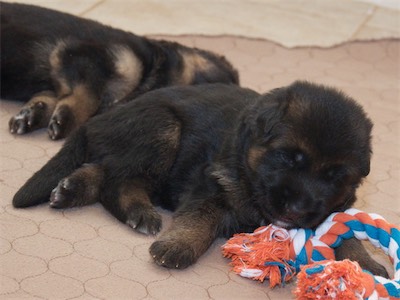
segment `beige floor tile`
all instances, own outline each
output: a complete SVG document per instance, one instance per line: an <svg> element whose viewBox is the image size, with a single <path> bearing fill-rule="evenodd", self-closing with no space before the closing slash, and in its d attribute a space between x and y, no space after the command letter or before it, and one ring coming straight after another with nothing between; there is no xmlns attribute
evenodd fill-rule
<svg viewBox="0 0 400 300"><path fill-rule="evenodd" d="M1 275L0 274L0 279L2 291L5 294L10 294L15 292L19 290L19 285L17 281L8 277Z"/></svg>
<svg viewBox="0 0 400 300"><path fill-rule="evenodd" d="M149 264L149 260L144 262L136 258L131 258L127 260L123 260L115 262L110 265L110 269L112 273L120 277L133 281L140 283L144 286L148 286L150 283L155 282L162 281L168 279L171 275L168 269L160 268L153 264ZM146 257L148 256L146 252Z"/></svg>
<svg viewBox="0 0 400 300"><path fill-rule="evenodd" d="M14 216L6 212L0 213L0 237L12 243L19 238L28 237L37 234L39 231L37 224L32 220L21 217Z"/></svg>
<svg viewBox="0 0 400 300"><path fill-rule="evenodd" d="M400 10L400 2L397 0L355 0L358 1L372 4L379 7L383 7L398 10Z"/></svg>
<svg viewBox="0 0 400 300"><path fill-rule="evenodd" d="M305 5L305 1L242 1L238 0L228 1L178 1L168 2L157 0L143 2L139 0L129 2L122 0L105 1L83 16L95 19L110 25L132 31L139 34L202 34L209 35L228 34L273 40L288 47L307 45L313 45L317 39L321 46L328 46L337 44L349 39L356 32L367 16L372 5L359 2L314 0L312 5Z"/></svg>
<svg viewBox="0 0 400 300"><path fill-rule="evenodd" d="M186 283L182 281L178 280L172 276L164 280L152 282L147 286L147 290L150 296L154 297L156 299L176 299L189 300L194 299L203 300L209 299L209 294L207 290L201 287L194 282L190 283Z"/></svg>
<svg viewBox="0 0 400 300"><path fill-rule="evenodd" d="M79 241L83 241L93 239L97 237L97 233L95 229L87 224L74 222L64 218L61 219L41 221L40 228L40 232L51 238L53 238L61 240L66 241L72 244ZM75 234L79 231L79 235Z"/></svg>
<svg viewBox="0 0 400 300"><path fill-rule="evenodd" d="M39 275L47 271L47 266L46 262L39 258L32 256L28 256L20 254L13 249L8 252L0 256L0 274L4 276L12 279L20 283L24 279ZM3 294L3 282L0 282L0 290Z"/></svg>
<svg viewBox="0 0 400 300"><path fill-rule="evenodd" d="M85 1L77 0L70 0L66 1L60 0L1 0L7 2L11 2L29 4L36 5L52 9L58 10L72 14L79 15L85 12L93 7L99 3L103 0L83 0Z"/></svg>
<svg viewBox="0 0 400 300"><path fill-rule="evenodd" d="M106 276L96 279L90 280L85 283L85 288L86 292L95 297L97 297L100 299L130 299L134 300L138 299L143 299L147 294L146 288L142 285L136 282L132 281L110 274Z"/></svg>
<svg viewBox="0 0 400 300"><path fill-rule="evenodd" d="M93 259L109 264L113 262L130 258L132 256L131 251L129 248L123 245L105 240L101 238L96 238L91 240L75 242L74 247L75 251L82 256L91 259Z"/></svg>
<svg viewBox="0 0 400 300"><path fill-rule="evenodd" d="M354 40L364 40L382 38L400 38L400 15L399 11L389 9L381 8L377 8L368 20L352 38Z"/></svg>
<svg viewBox="0 0 400 300"><path fill-rule="evenodd" d="M53 272L59 275L71 278L74 278L82 282L88 281L88 280L100 277L106 276L110 271L107 265L101 262L83 257L78 254L74 253L64 257L60 257L50 261L49 265L49 269Z"/></svg>
<svg viewBox="0 0 400 300"><path fill-rule="evenodd" d="M54 258L71 255L74 251L74 250L70 243L61 240L56 238L52 238L45 235L41 233L39 233L32 236L24 237L18 239L13 242L13 247L17 252L21 254L30 255L41 258L44 260L48 261Z"/></svg>
<svg viewBox="0 0 400 300"><path fill-rule="evenodd" d="M379 1L375 0L352 1L344 0L331 1L317 0L301 0L297 1L285 0L278 1L270 0L258 0L254 1L242 0L223 0L219 1L207 0L199 2L188 0L163 1L159 0L87 0L83 1L75 0L66 1L58 0L16 0L20 2L34 4L83 16L123 29L142 35L155 35L159 34L178 35L190 34L215 35L231 35L267 39L288 47L317 45L323 47L327 47L339 44L349 40L374 39L393 37L400 37L400 28L399 24L400 10L392 0Z"/></svg>
<svg viewBox="0 0 400 300"><path fill-rule="evenodd" d="M73 298L82 295L84 292L84 288L81 283L77 280L69 277L61 276L50 271L47 271L46 273L30 278L28 278L22 281L21 286L22 289L27 292L31 295L37 296L46 299L57 299L64 298L62 299ZM43 289L42 286L47 286L47 289Z"/></svg>
<svg viewBox="0 0 400 300"><path fill-rule="evenodd" d="M209 295L214 299L225 299L226 295L230 295L229 299L237 300L242 299L264 299L267 297L267 293L268 289L266 288L264 291L250 287L245 287L241 284L239 284L234 281L230 281L225 284L212 286L209 290ZM280 295L281 297L284 295Z"/></svg>

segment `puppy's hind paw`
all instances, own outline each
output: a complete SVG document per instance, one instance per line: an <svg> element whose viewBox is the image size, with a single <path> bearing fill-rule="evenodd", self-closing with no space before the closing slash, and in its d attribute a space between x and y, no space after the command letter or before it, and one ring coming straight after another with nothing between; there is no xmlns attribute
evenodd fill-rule
<svg viewBox="0 0 400 300"><path fill-rule="evenodd" d="M160 231L162 226L162 222L161 217L152 206L139 205L135 205L135 206L131 208L127 218L126 223L128 225L137 231L144 234L148 235L153 234L151 235L156 235Z"/></svg>
<svg viewBox="0 0 400 300"><path fill-rule="evenodd" d="M75 120L72 112L68 106L63 105L57 108L50 120L48 127L48 131L49 137L53 140L57 140L66 137L75 127Z"/></svg>
<svg viewBox="0 0 400 300"><path fill-rule="evenodd" d="M37 102L27 107L22 108L20 112L9 120L9 129L12 134L17 134L19 135L24 134L45 126L43 122L45 117L45 104L42 102Z"/></svg>

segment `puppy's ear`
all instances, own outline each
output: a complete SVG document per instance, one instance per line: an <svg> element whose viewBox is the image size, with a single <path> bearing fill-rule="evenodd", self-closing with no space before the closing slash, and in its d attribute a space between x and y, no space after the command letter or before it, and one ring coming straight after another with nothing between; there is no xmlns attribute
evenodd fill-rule
<svg viewBox="0 0 400 300"><path fill-rule="evenodd" d="M362 176L366 177L369 174L370 170L370 160L366 161L364 161L361 166L361 168Z"/></svg>
<svg viewBox="0 0 400 300"><path fill-rule="evenodd" d="M247 153L247 163L249 166L253 171L256 170L257 166L258 166L261 159L264 155L266 153L267 149L265 146L251 145Z"/></svg>
<svg viewBox="0 0 400 300"><path fill-rule="evenodd" d="M358 144L361 146L361 150L359 155L356 155L361 159L359 165L361 173L362 176L365 177L369 174L370 170L370 164L372 153L372 138L371 134L373 126L373 124L370 119L365 116L365 119L362 128L364 129L360 135L361 137Z"/></svg>
<svg viewBox="0 0 400 300"><path fill-rule="evenodd" d="M363 159L360 164L361 175L364 177L365 177L369 174L370 170L370 161L372 152L369 149L363 156L362 154Z"/></svg>
<svg viewBox="0 0 400 300"><path fill-rule="evenodd" d="M259 97L256 102L244 115L241 126L240 134L251 138L252 141L265 142L269 140L273 134L274 129L281 121L286 110L288 101L287 102L288 96L285 88L280 88L272 91Z"/></svg>
<svg viewBox="0 0 400 300"><path fill-rule="evenodd" d="M260 159L266 153L268 143L276 136L279 134L280 125L286 110L288 101L287 102L288 96L285 88L276 89L269 93L260 96L256 103L245 113L240 125L238 134L239 140L236 144L238 152L246 155L245 160L251 169L255 169Z"/></svg>

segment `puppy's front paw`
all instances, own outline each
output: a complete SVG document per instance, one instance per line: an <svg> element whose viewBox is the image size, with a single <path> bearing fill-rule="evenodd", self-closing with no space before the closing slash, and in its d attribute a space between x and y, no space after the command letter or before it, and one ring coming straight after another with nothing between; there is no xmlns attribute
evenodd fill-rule
<svg viewBox="0 0 400 300"><path fill-rule="evenodd" d="M22 108L20 112L9 120L9 129L12 134L20 134L18 135L24 134L39 128L45 127L47 121L46 119L46 104L43 102L37 102L29 106Z"/></svg>
<svg viewBox="0 0 400 300"><path fill-rule="evenodd" d="M71 180L68 178L66 178L61 180L57 186L52 192L50 197L50 201L49 203L50 207L59 209L64 208L66 208L74 206L74 202L77 195L77 187L75 183Z"/></svg>
<svg viewBox="0 0 400 300"><path fill-rule="evenodd" d="M162 222L161 217L152 206L137 205L133 206L128 214L126 223L131 227L137 231L144 234L148 235L150 234L155 235L161 230Z"/></svg>
<svg viewBox="0 0 400 300"><path fill-rule="evenodd" d="M179 239L172 239L160 240L156 241L151 245L150 249L150 253L154 260L157 264L164 267L171 268L183 269L193 264L198 258L195 253L194 249L188 244L178 238Z"/></svg>
<svg viewBox="0 0 400 300"><path fill-rule="evenodd" d="M56 111L53 114L48 125L48 134L52 140L57 140L65 137L73 130L75 121L72 112L68 106L62 105L64 106L57 107Z"/></svg>
<svg viewBox="0 0 400 300"><path fill-rule="evenodd" d="M373 274L374 275L380 276L385 278L389 278L389 275L385 267L378 263L374 260L370 260L367 264L365 263L360 263L360 265L363 269L367 270Z"/></svg>

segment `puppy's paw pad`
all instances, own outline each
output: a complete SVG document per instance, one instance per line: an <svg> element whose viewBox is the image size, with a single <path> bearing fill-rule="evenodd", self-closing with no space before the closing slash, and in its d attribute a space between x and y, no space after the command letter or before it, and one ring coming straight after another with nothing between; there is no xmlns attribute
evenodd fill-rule
<svg viewBox="0 0 400 300"><path fill-rule="evenodd" d="M197 259L194 249L188 245L179 241L167 240L160 240L153 243L150 248L150 253L154 260L157 264L164 267L169 268L183 269L193 264Z"/></svg>
<svg viewBox="0 0 400 300"><path fill-rule="evenodd" d="M45 108L45 104L42 102L38 102L30 106L22 108L20 112L16 115L11 118L9 122L9 129L12 134L23 134L31 131L39 127L40 123L41 123L42 113Z"/></svg>
<svg viewBox="0 0 400 300"><path fill-rule="evenodd" d="M55 111L48 125L48 133L51 139L54 140L60 139L66 137L68 134L73 128L74 118L73 120L73 115L70 109L66 106L62 106Z"/></svg>
<svg viewBox="0 0 400 300"><path fill-rule="evenodd" d="M64 208L71 207L76 194L75 187L71 180L67 178L60 181L57 187L53 189L51 193L49 205L53 208Z"/></svg>
<svg viewBox="0 0 400 300"><path fill-rule="evenodd" d="M48 130L49 137L53 140L55 140L60 139L64 137L64 130L61 121L57 119L53 118L49 121Z"/></svg>
<svg viewBox="0 0 400 300"><path fill-rule="evenodd" d="M10 119L9 124L9 131L13 134L23 134L28 132L29 131L29 127L27 123L27 115L24 115L22 111L20 113Z"/></svg>
<svg viewBox="0 0 400 300"><path fill-rule="evenodd" d="M155 235L161 230L162 224L162 220L160 215L155 211L153 207L139 207L131 209L126 222L126 223L131 227L137 231L144 234L148 235L153 234L151 235Z"/></svg>

